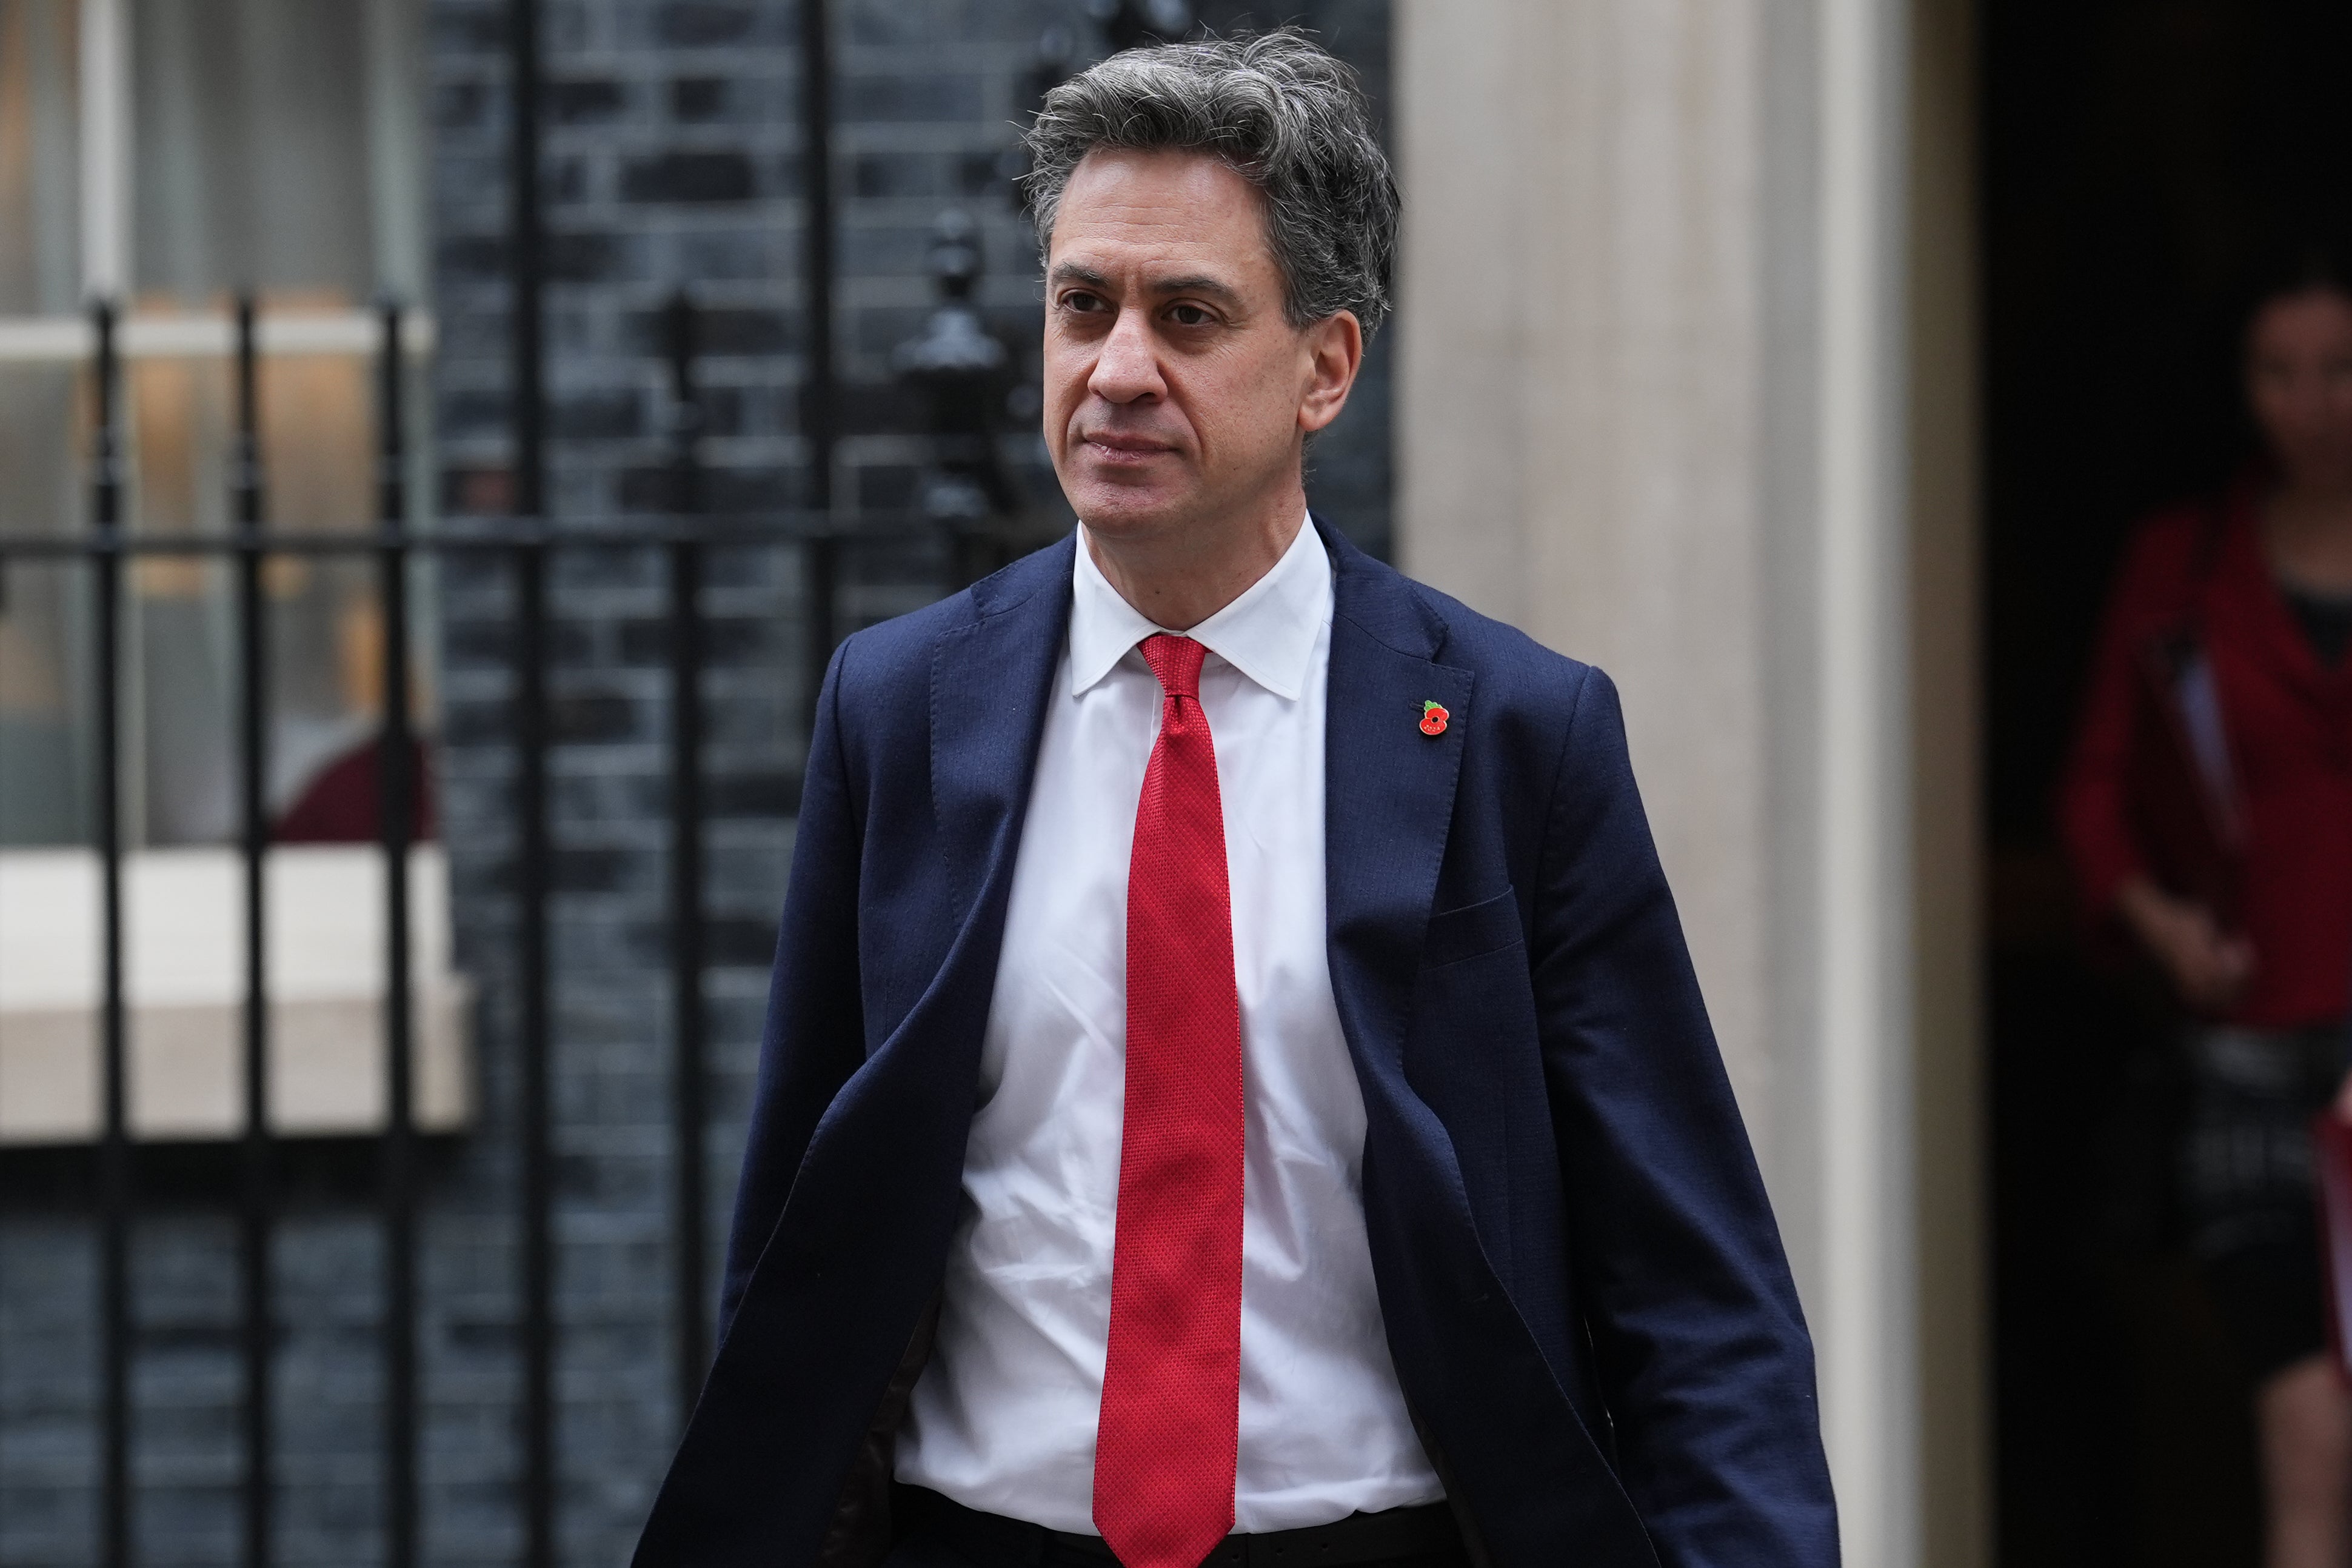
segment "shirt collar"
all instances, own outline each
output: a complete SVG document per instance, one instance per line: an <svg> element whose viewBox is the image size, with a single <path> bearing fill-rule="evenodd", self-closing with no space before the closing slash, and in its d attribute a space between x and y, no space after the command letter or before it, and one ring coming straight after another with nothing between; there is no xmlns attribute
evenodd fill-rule
<svg viewBox="0 0 2352 1568"><path fill-rule="evenodd" d="M1330 564L1311 520L1305 521L1276 564L1233 601L1186 633L1265 689L1286 700L1296 700L1306 688L1317 638L1329 619L1333 601ZM1069 633L1073 694L1083 693L1099 682L1144 638L1165 631L1138 612L1109 583L1093 559L1080 523Z"/></svg>

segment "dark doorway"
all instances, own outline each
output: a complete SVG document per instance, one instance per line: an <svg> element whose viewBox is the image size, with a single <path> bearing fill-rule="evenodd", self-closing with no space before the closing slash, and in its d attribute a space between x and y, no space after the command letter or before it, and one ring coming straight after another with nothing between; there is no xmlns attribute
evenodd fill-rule
<svg viewBox="0 0 2352 1568"><path fill-rule="evenodd" d="M2133 523L2157 506L2221 487L2252 453L2235 367L2242 282L2262 252L2319 212L2352 209L2352 5L2307 0L1986 0L1982 14L1987 390L1986 654L1999 1476L2003 1568L2254 1564L2259 1559L2259 1512L2244 1384L2219 1334L2170 1222L2169 1059L2158 1030L2081 957L2050 802L2108 579Z"/></svg>

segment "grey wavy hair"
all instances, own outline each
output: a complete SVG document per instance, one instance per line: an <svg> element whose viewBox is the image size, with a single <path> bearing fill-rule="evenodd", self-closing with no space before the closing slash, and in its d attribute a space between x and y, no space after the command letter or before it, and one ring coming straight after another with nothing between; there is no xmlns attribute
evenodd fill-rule
<svg viewBox="0 0 2352 1568"><path fill-rule="evenodd" d="M1025 138L1033 166L1025 183L1043 258L1047 253L1064 191L1083 157L1094 150L1197 150L1219 157L1263 194L1269 243L1286 281L1286 317L1298 328L1349 309L1370 339L1388 314L1400 200L1389 162L1375 133L1367 99L1355 72L1293 26L1266 32L1139 47L1115 54L1049 91Z"/></svg>

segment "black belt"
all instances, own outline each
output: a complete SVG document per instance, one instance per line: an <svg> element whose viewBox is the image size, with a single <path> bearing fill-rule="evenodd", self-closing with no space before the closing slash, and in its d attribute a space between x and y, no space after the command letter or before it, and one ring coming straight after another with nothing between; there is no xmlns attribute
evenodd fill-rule
<svg viewBox="0 0 2352 1568"><path fill-rule="evenodd" d="M1355 1514L1328 1524L1277 1531L1228 1534L1202 1561L1218 1568L1338 1568L1419 1558L1465 1562L1462 1538L1446 1503ZM927 1489L903 1485L894 1488L894 1515L902 1531L933 1531L985 1568L1042 1568L1063 1563L1116 1563L1116 1556L1099 1536L1065 1532L971 1509Z"/></svg>

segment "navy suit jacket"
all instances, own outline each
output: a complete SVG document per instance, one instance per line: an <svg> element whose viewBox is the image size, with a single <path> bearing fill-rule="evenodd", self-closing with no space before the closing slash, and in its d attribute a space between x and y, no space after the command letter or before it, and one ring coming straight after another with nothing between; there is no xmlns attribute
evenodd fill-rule
<svg viewBox="0 0 2352 1568"><path fill-rule="evenodd" d="M1809 1337L1630 770L1617 697L1609 680L1370 559L1318 522L1337 572L1328 704L1327 862L1329 976L1367 1109L1362 1196L1381 1305L1399 1380L1475 1552L1496 1568L1830 1568L1838 1552ZM1075 539L1066 538L938 605L849 637L826 674L810 757L723 1294L719 1351L638 1551L640 1565L871 1563L886 1545L889 1444L922 1358L961 1203L961 1177L1007 900L1049 691L1068 622ZM1426 700L1451 711L1438 737L1418 727Z"/></svg>

